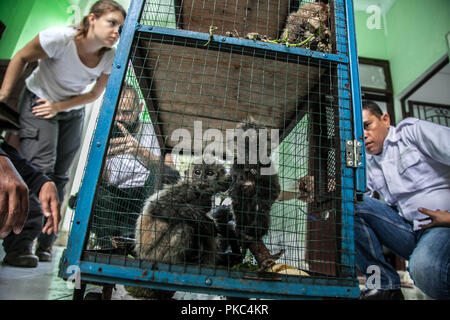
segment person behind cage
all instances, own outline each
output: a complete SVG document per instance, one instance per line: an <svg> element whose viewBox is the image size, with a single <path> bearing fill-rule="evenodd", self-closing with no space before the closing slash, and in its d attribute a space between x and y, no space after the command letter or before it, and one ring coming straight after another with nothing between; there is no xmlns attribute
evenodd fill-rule
<svg viewBox="0 0 450 320"><path fill-rule="evenodd" d="M141 101L137 89L126 83L123 88L111 135L103 172L103 179L101 183L93 216L93 231L96 235L96 244L103 248L107 248L110 244L110 236L134 237L135 224L144 204L145 199L154 192L157 174L161 177L160 187L165 184L175 184L180 178L180 174L172 166L170 158L166 155L165 162L160 171L160 150L152 124L148 122L143 122L140 118L144 105Z"/></svg>
<svg viewBox="0 0 450 320"><path fill-rule="evenodd" d="M8 66L0 91L0 101L6 100L10 94L15 83L28 62L39 60L39 65L26 80L26 86L23 91L19 102L20 122L20 151L24 157L50 177L57 186L59 198L63 199L65 186L68 180L68 172L73 159L80 145L84 113L84 105L97 99L103 92L108 80L115 52L113 48L119 38L119 28L123 25L126 13L122 6L112 0L99 0L91 7L90 12L77 27L53 27L41 32L14 56ZM50 261L52 245L56 239L56 233L49 235L40 234L36 253L40 261ZM29 237L22 231L17 242L29 242ZM87 86L94 84L91 90L86 92Z"/></svg>
<svg viewBox="0 0 450 320"><path fill-rule="evenodd" d="M450 257L450 177L450 128L414 118L406 118L395 127L390 125L390 118L388 114L383 114L376 102L365 100L363 104L363 118L367 159L367 187L372 192L377 191L386 203L365 195L363 202L356 206L355 231L356 259L358 268L364 275L370 266L375 266L380 272L380 282L377 288L376 284L366 285L360 299L404 299L400 286L400 280L396 271L384 258L382 251L382 244L409 262L408 270L417 287L433 299L450 299L450 275L449 271Z"/></svg>

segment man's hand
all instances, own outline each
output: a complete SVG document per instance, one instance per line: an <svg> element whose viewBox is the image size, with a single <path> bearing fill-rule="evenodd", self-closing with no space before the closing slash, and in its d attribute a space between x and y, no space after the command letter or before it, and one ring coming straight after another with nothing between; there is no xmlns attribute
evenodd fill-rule
<svg viewBox="0 0 450 320"><path fill-rule="evenodd" d="M298 180L298 196L297 198L302 201L309 203L314 201L314 177L312 176L305 176L299 179Z"/></svg>
<svg viewBox="0 0 450 320"><path fill-rule="evenodd" d="M58 231L58 225L61 219L60 214L59 205L59 201L56 187L54 183L49 181L43 184L40 190L39 195L39 199L41 203L44 216L48 219L45 225L42 230L42 233L47 233L49 236L52 232L57 233Z"/></svg>
<svg viewBox="0 0 450 320"><path fill-rule="evenodd" d="M45 99L38 99L36 102L41 104L35 106L32 108L32 112L35 116L44 118L45 119L50 119L56 116L60 110L59 111L59 107L55 104Z"/></svg>
<svg viewBox="0 0 450 320"><path fill-rule="evenodd" d="M111 139L108 154L110 156L125 154L129 154L136 155L140 148L140 144L138 142L128 131L121 123L117 122L117 127L123 132L123 137L119 137L117 138Z"/></svg>
<svg viewBox="0 0 450 320"><path fill-rule="evenodd" d="M12 230L16 234L19 234L22 230L28 214L29 196L27 186L8 158L4 156L0 156L0 171L2 175L0 179L0 239L7 237Z"/></svg>
<svg viewBox="0 0 450 320"><path fill-rule="evenodd" d="M430 218L426 218L419 221L423 221L431 219L431 223L424 225L420 225L421 230L422 229L427 229L433 227L450 227L450 212L448 211L443 211L439 209L437 210L431 210L424 208L418 208L418 211L430 217Z"/></svg>

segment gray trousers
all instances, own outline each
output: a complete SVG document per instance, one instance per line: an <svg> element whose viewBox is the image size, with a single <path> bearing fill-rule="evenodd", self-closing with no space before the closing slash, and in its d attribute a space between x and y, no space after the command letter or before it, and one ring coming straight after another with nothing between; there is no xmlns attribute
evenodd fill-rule
<svg viewBox="0 0 450 320"><path fill-rule="evenodd" d="M73 160L81 144L81 140L84 117L84 108L60 113L51 119L45 119L37 117L30 111L39 98L25 87L23 91L19 103L20 119L20 130L19 134L20 142L20 153L36 167L42 171L52 179L56 185L60 202L62 204L65 193L65 186L69 179L69 170ZM13 250L31 247L34 239L39 236L38 241L41 247L50 247L56 239L57 235L53 234L49 236L45 235L40 232L43 226L43 222L37 223L36 213L40 212L43 217L39 202L30 198L30 215L26 222L23 230L21 234L17 235L12 234L12 239L6 240L5 251L7 252Z"/></svg>

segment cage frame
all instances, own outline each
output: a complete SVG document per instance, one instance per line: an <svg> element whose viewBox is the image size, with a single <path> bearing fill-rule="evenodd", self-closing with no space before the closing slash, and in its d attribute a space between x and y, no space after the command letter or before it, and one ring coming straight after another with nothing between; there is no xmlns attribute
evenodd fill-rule
<svg viewBox="0 0 450 320"><path fill-rule="evenodd" d="M146 263L133 262L120 257L111 256L105 260L115 264L94 262L82 259L83 251L86 246L90 216L94 201L96 185L101 175L103 157L107 150L109 131L112 125L121 85L125 77L129 58L136 32L146 32L154 34L171 35L195 41L208 41L209 35L205 33L143 25L138 23L145 5L145 0L132 0L124 25L100 112L97 125L91 144L83 182L81 186L67 247L64 251L59 266L59 277L68 280L75 270L83 283L108 284L119 284L160 289L178 290L244 297L268 298L272 299L325 298L339 297L348 298L357 298L360 293L355 270L348 272L348 279L338 279L302 278L300 282L278 281L271 281L266 278L251 278L241 279L228 277L219 270L208 273L208 269L202 269L202 274L198 273L198 268L171 266L169 271L160 268L156 270L141 267ZM291 48L274 44L214 35L212 45L216 42L289 54L293 54L337 63L337 76L339 104L339 132L341 163L341 182L342 210L350 214L342 214L341 240L341 260L345 266L355 266L354 248L353 215L355 202L365 191L365 161L360 90L353 5L351 0L334 0L336 38L345 41L337 41L337 53L323 53L300 48ZM347 167L345 163L345 142L349 140L362 143L361 164L356 167ZM344 275L346 270L340 270Z"/></svg>

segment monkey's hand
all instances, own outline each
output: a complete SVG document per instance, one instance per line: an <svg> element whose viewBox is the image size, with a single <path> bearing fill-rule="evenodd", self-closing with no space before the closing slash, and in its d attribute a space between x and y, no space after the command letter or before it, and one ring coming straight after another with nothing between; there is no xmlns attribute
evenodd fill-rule
<svg viewBox="0 0 450 320"><path fill-rule="evenodd" d="M269 269L275 265L277 260L285 253L285 249L281 249L278 253L271 255L266 258L262 261L259 263L260 267L259 271L265 271Z"/></svg>
<svg viewBox="0 0 450 320"><path fill-rule="evenodd" d="M257 262L259 267L259 271L264 271L275 265L277 259L278 259L284 254L285 250L283 249L275 255L271 255L268 249L262 241L256 241L248 244L248 248L255 258Z"/></svg>
<svg viewBox="0 0 450 320"><path fill-rule="evenodd" d="M312 176L304 176L298 180L298 199L300 200L308 203L313 201L314 199L314 177Z"/></svg>

